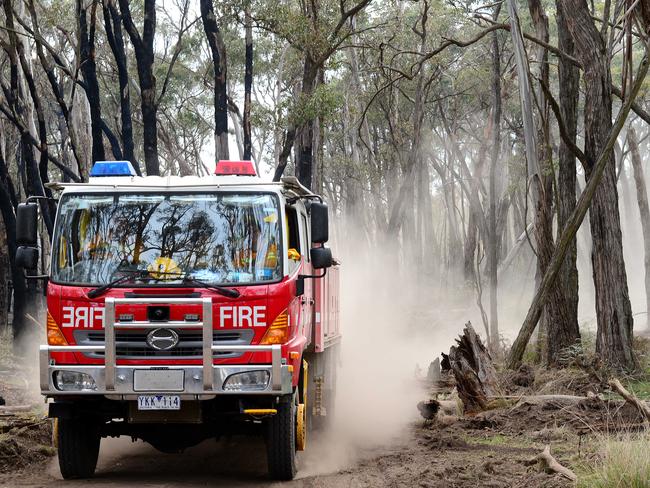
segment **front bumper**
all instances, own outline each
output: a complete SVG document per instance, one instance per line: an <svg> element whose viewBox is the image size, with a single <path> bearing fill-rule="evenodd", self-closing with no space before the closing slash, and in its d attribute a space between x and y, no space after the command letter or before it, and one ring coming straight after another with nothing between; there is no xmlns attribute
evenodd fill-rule
<svg viewBox="0 0 650 488"><path fill-rule="evenodd" d="M107 297L105 301L105 345L90 345L40 346L39 356L41 393L49 397L102 395L112 399L134 399L143 394L172 393L186 399L209 399L219 395L282 395L292 392L292 375L290 368L282 358L280 345L217 345L213 344L212 307L211 298L115 298ZM115 329L152 329L160 327L162 323L140 322L123 323L115 320L115 305L135 303L176 304L202 304L202 322L166 322L166 326L172 328L203 329L202 366L126 366L117 364L115 344ZM135 388L135 377L138 370L183 370L182 388L168 390ZM269 373L269 383L264 390L252 389L224 390L224 383L229 376L237 373L265 370ZM271 364L251 365L213 365L214 352L271 353ZM71 371L85 373L93 378L97 389L63 391L55 388L54 375L57 371ZM51 352L103 352L105 360L105 365L57 365L51 359Z"/></svg>
<svg viewBox="0 0 650 488"><path fill-rule="evenodd" d="M219 395L280 395L292 393L292 375L287 365L279 365L279 378L274 373L272 365L216 365L212 367L213 375L213 388L205 388L203 382L203 366L167 366L163 369L176 370L182 370L184 374L183 391L161 391L142 389L135 391L134 386L134 376L136 370L161 370L160 366L153 367L145 366L116 366L115 371L116 381L113 389L106 389L106 370L105 366L71 365L52 365L44 359L48 346L41 346L40 382L42 394L50 397L69 396L85 396L100 395L117 400L132 400L143 394L163 393L178 395L183 399L189 400L194 399L207 400ZM247 371L261 371L268 371L270 375L270 382L265 390L224 390L223 385L225 381L230 375ZM58 390L54 385L53 376L56 371L67 371L84 372L91 376L97 385L97 390L67 391Z"/></svg>

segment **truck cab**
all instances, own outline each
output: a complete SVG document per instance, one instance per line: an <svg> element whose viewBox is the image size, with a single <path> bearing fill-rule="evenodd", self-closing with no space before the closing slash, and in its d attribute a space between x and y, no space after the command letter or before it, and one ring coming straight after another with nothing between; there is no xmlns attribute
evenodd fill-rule
<svg viewBox="0 0 650 488"><path fill-rule="evenodd" d="M292 479L296 472L296 451L306 447L307 425L326 415L334 384L333 360L340 337L338 299L338 266L328 247L328 210L321 198L300 185L294 177L270 184L259 180L250 162L220 161L214 174L206 177L138 177L128 162L96 162L88 183L51 185L59 194L47 281L47 344L40 345L40 388L49 401L49 414L54 420L61 472L65 479L90 477L95 471L101 437L126 435L144 440L163 452L177 452L209 438L241 433L265 436L269 471L272 479ZM29 277L37 267L37 202L29 200L18 208L17 225L19 248L15 259Z"/></svg>

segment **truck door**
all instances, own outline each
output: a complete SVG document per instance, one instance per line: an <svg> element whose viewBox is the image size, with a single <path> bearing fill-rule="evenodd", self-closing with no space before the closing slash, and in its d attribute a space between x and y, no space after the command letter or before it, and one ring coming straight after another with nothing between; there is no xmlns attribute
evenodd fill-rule
<svg viewBox="0 0 650 488"><path fill-rule="evenodd" d="M306 279L304 287L305 294L301 297L302 317L302 323L305 333L309 340L313 340L312 328L314 312L314 306L315 302L314 297L315 288L313 279ZM302 261L302 274L309 275L313 274L313 270L311 266L309 250L310 250L310 241L308 219L306 214L302 209L299 213L300 242Z"/></svg>

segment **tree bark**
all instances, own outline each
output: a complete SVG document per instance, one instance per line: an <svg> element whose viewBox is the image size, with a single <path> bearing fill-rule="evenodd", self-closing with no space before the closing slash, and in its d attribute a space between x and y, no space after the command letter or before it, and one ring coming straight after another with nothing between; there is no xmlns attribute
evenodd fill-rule
<svg viewBox="0 0 650 488"><path fill-rule="evenodd" d="M200 0L200 8L203 25L212 57L213 65L214 98L215 120L215 155L217 160L229 160L228 133L227 90L227 63L225 46L217 23L212 0Z"/></svg>
<svg viewBox="0 0 650 488"><path fill-rule="evenodd" d="M90 26L88 23L86 4L84 0L76 0L76 9L78 25L79 62L86 87L85 91L90 108L91 122L92 148L92 162L105 160L101 114L101 107L99 86L97 76L95 57L95 36L96 14L96 3L92 3L90 18Z"/></svg>
<svg viewBox="0 0 650 488"><path fill-rule="evenodd" d="M497 395L498 388L496 371L489 353L474 330L472 324L468 322L465 326L463 333L456 341L457 345L451 347L448 358L450 367L456 381L456 386L459 396L463 402L464 412L473 413L486 409L490 397Z"/></svg>
<svg viewBox="0 0 650 488"><path fill-rule="evenodd" d="M130 96L129 84L128 65L122 32L122 21L121 16L116 6L115 0L104 0L102 4L103 8L104 24L108 42L115 60L118 73L120 107L121 135L124 158L130 161L139 175L141 175L141 171L139 163L135 157Z"/></svg>
<svg viewBox="0 0 650 488"><path fill-rule="evenodd" d="M144 23L141 37L133 21L129 5L129 0L119 0L122 22L134 47L141 94L141 105L143 128L145 167L147 175L160 175L157 138L158 136L157 125L156 79L153 72L154 54L153 44L156 24L156 17L155 0L144 0Z"/></svg>
<svg viewBox="0 0 650 488"><path fill-rule="evenodd" d="M575 239L570 242L559 278L557 289L566 301L567 312L562 323L550 323L549 328L547 348L550 362L554 363L557 359L557 352L580 339L578 320L578 289L577 244ZM559 91L560 111L564 127L572 144L576 146L579 90L579 82L580 74L578 68L561 56L558 60ZM566 141L561 137L559 148L558 193L558 239L576 205L576 158ZM570 55L574 55L574 46L566 24L568 16L561 1L556 0L556 18L559 48Z"/></svg>
<svg viewBox="0 0 650 488"><path fill-rule="evenodd" d="M252 20L250 10L250 5L248 2L245 7L245 67L244 90L243 129L243 144L244 148L243 155L243 160L252 160L252 154L251 114L251 100L253 77L253 49L252 26Z"/></svg>
<svg viewBox="0 0 650 488"><path fill-rule="evenodd" d="M555 246L553 232L554 178L552 160L549 121L550 103L541 86L548 86L550 75L548 60L548 50L542 46L537 46L535 57L539 72L539 80L538 98L540 102L540 111L537 124L538 131L537 156L541 171L533 177L533 184L537 185L535 207L535 234L537 249L537 258L538 276L542 277L547 271ZM550 293L546 303L540 325L538 345L542 361L549 365L556 365L562 350L575 343L575 336L566 329L571 320L569 304L560 287L555 287ZM549 43L549 21L540 0L528 0L529 9L535 28L537 38ZM575 319L577 325L577 309Z"/></svg>
<svg viewBox="0 0 650 488"><path fill-rule="evenodd" d="M644 249L645 285L646 307L646 329L650 329L650 211L647 192L646 181L644 174L643 165L638 144L638 138L634 127L630 126L628 129L628 139L634 176L638 206L639 207Z"/></svg>
<svg viewBox="0 0 650 488"><path fill-rule="evenodd" d="M593 276L596 294L597 337L596 350L606 364L632 369L637 365L632 348L633 330L633 319L628 290L627 279L623 254L614 157L610 148L604 153L607 159L602 182L596 189L589 214L593 245L592 256ZM606 47L594 23L586 0L561 0L566 12L573 13L565 19L575 45L576 56L580 61L584 69L585 92L584 117L585 147L584 153L588 164L584 169L587 181L592 178L596 160L603 152L605 142L612 129L611 77Z"/></svg>

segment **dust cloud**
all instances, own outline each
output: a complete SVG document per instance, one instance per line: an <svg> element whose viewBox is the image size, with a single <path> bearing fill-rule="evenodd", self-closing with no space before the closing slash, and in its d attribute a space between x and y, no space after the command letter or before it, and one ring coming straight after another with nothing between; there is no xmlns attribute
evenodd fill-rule
<svg viewBox="0 0 650 488"><path fill-rule="evenodd" d="M341 311L343 340L341 344L339 369L337 374L335 412L326 431L313 434L307 449L300 459L299 478L334 472L351 466L366 456L376 455L378 450L389 446L393 448L410 439L410 424L420 418L415 404L426 396L422 379L430 363L440 352L448 349L464 322L455 320L452 327L444 326L440 319L439 303L432 290L422 286L422 281L415 271L398 273L391 264L394 260L390 252L353 245L348 235L345 247L339 248L335 255L341 259Z"/></svg>

